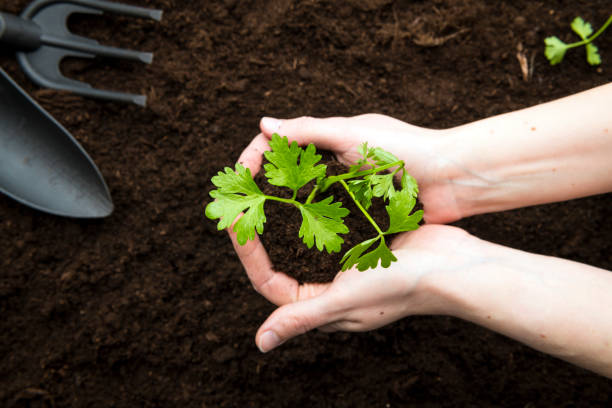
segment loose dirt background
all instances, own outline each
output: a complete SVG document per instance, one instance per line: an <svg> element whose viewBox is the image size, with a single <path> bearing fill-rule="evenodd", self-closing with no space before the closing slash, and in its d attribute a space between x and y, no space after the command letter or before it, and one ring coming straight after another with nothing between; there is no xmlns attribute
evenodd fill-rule
<svg viewBox="0 0 612 408"><path fill-rule="evenodd" d="M155 62L149 66L119 61L66 61L64 72L100 86L147 93L150 102L146 109L93 100L37 88L22 74L9 51L0 53L0 64L81 142L103 172L117 207L112 217L99 221L81 221L48 216L0 196L0 405L8 407L253 407L550 406L611 406L612 383L608 380L539 353L489 331L455 319L443 317L411 317L370 334L310 333L267 355L260 354L252 341L257 327L274 308L252 290L225 234L203 217L202 205L208 200L209 178L224 165L231 165L256 132L262 114L280 117L350 115L378 111L424 127L447 127L544 102L609 82L612 78L612 33L597 41L605 64L599 68L587 66L582 50L571 50L562 66L550 67L542 55L544 36L555 34L568 41L575 38L568 25L577 14L599 27L610 13L610 1L357 1L228 0L222 1L130 0L134 4L164 9L162 24L118 17L77 17L70 20L73 29L114 45L155 51ZM525 250L564 257L612 270L611 195L470 218L458 224L480 237ZM516 55L520 43L533 69L533 77L524 82ZM27 4L26 0L0 0L0 9L17 13Z"/></svg>

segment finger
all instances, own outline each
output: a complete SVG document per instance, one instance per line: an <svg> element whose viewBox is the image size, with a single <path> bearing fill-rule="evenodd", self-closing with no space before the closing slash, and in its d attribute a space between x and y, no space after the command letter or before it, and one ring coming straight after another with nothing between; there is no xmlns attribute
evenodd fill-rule
<svg viewBox="0 0 612 408"><path fill-rule="evenodd" d="M281 272L274 271L273 267L266 250L256 234L254 240L248 240L245 245L240 245L237 241L236 234L231 227L228 231L235 250L240 259L255 290L276 305L282 305L302 300L306 300L317 296L327 289L328 284L305 284L301 285L294 279Z"/></svg>
<svg viewBox="0 0 612 408"><path fill-rule="evenodd" d="M261 133L257 135L243 151L239 157L238 162L244 166L250 169L252 174L255 175L260 170L263 158L263 152L270 150L268 139Z"/></svg>
<svg viewBox="0 0 612 408"><path fill-rule="evenodd" d="M257 234L253 240L248 240L244 245L240 245L237 240L237 235L231 226L228 231L235 250L255 290L276 305L282 305L293 302L298 299L299 291L299 286L297 281L282 273L274 271L269 256Z"/></svg>
<svg viewBox="0 0 612 408"><path fill-rule="evenodd" d="M330 308L326 307L327 303L324 296L320 296L311 299L290 304L281 307L271 314L258 331L255 340L258 347L262 352L267 352L294 337L319 327L329 324L332 317Z"/></svg>
<svg viewBox="0 0 612 408"><path fill-rule="evenodd" d="M358 142L348 136L350 132L348 119L343 117L321 118L305 117L282 120L268 117L264 117L260 122L260 127L264 135L269 138L275 133L288 137L290 141L295 141L300 145L315 144L317 147L342 153L350 149Z"/></svg>

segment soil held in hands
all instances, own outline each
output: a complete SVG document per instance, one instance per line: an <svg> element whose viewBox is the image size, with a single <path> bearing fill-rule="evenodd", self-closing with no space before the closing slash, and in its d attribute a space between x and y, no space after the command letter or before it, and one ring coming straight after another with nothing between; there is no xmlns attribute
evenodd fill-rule
<svg viewBox="0 0 612 408"><path fill-rule="evenodd" d="M315 201L319 201L331 195L338 201L342 202L342 206L351 212L344 220L349 230L349 234L343 234L344 243L340 252L330 254L326 251L318 251L316 245L309 249L299 236L299 231L302 220L299 210L293 206L269 200L265 205L265 212L267 219L261 239L268 252L275 269L284 272L301 282L330 282L341 268L341 260L345 252L359 243L376 236L376 232L341 185L337 183L329 188L326 192L318 195ZM372 206L368 211L384 232L388 227L388 216L382 199L375 197L372 201ZM292 195L288 189L274 186L269 184L261 171L255 177L255 181L264 193L288 198ZM349 169L336 160L330 152L320 152L323 156L321 163L328 165L327 176L345 173ZM298 201L304 202L311 190L314 182L311 182L298 191ZM394 236L389 236L387 242L391 242Z"/></svg>

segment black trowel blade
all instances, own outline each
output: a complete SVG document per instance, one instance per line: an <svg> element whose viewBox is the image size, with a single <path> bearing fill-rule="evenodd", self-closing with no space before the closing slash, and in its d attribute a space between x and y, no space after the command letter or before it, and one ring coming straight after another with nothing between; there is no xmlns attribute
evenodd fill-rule
<svg viewBox="0 0 612 408"><path fill-rule="evenodd" d="M79 218L101 218L110 215L114 209L108 188L95 164L74 137L17 85L4 71L0 68L0 191L20 202L36 209L56 215Z"/></svg>

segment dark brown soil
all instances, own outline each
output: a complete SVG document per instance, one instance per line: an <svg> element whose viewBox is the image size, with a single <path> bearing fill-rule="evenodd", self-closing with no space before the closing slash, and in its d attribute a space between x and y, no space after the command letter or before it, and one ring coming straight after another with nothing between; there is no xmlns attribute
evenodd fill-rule
<svg viewBox="0 0 612 408"><path fill-rule="evenodd" d="M64 72L93 84L149 94L147 109L92 100L38 88L25 77L8 51L1 51L0 64L81 142L105 175L117 210L102 221L82 221L52 217L0 196L0 406L13 407L323 407L484 406L611 406L612 382L532 350L490 331L447 317L412 317L371 333L309 333L264 356L252 341L257 327L274 308L252 290L227 237L202 215L214 173L234 161L256 132L261 115L281 117L347 115L378 111L424 127L448 127L569 95L612 80L612 34L607 32L598 42L604 63L599 69L586 65L583 50L571 50L562 65L550 68L542 54L544 37L551 34L572 40L569 23L577 14L599 27L611 12L609 0L567 2L456 0L409 1L231 0L218 1L130 0L134 3L166 10L162 24L119 17L77 17L70 20L74 30L114 45L154 51L156 59L150 67L121 61L65 61ZM525 250L564 257L612 270L611 195L470 218L457 223L479 237ZM519 43L533 63L533 78L524 82L516 56ZM0 9L16 13L25 7L27 0L0 0Z"/></svg>

